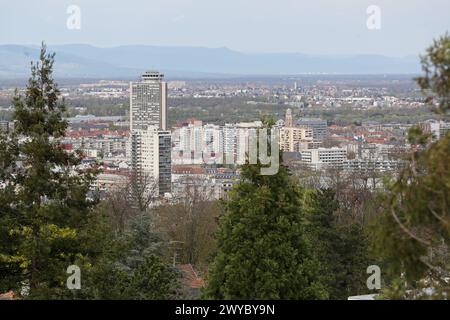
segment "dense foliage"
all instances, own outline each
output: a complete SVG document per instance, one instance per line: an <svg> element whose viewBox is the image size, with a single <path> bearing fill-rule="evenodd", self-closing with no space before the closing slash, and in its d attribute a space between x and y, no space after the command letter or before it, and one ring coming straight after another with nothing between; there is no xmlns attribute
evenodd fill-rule
<svg viewBox="0 0 450 320"><path fill-rule="evenodd" d="M384 201L383 212L380 217L376 228L377 232L373 243L378 252L386 261L386 271L393 279L391 283L387 283L386 292L388 296L399 298L417 298L444 297L450 293L450 201L450 132L436 141L431 140L431 135L422 131L421 127L415 126L409 132L409 140L413 147L408 166L397 179L392 182ZM427 55L422 58L425 76L418 78L418 82L427 98L427 100L443 118L447 117L450 109L450 36L447 35L436 41L427 51ZM425 296L425 287L428 291Z"/></svg>
<svg viewBox="0 0 450 320"><path fill-rule="evenodd" d="M225 204L226 211L220 222L220 228L218 236L218 251L210 270L209 283L205 293L206 297L216 299L321 299L329 297L323 283L318 268L319 263L311 254L311 245L304 236L303 223L305 208L301 200L302 192L292 181L286 168L282 165L276 175L260 175L261 165L246 164L242 168L241 176L243 181L231 191L230 198Z"/></svg>

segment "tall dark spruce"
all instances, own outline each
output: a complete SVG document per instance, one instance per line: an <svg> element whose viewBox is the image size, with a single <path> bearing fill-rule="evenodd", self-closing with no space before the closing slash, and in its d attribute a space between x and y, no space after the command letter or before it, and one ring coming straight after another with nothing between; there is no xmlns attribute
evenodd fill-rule
<svg viewBox="0 0 450 320"><path fill-rule="evenodd" d="M293 181L287 168L281 165L276 175L261 175L261 164L247 164L241 167L241 182L235 186L229 195L229 199L224 204L225 212L220 221L217 243L218 249L210 269L207 287L204 291L204 297L211 299L307 299L328 298L328 293L319 273L319 264L311 253L311 245L305 236L304 222L306 209L302 200L303 192Z"/></svg>
<svg viewBox="0 0 450 320"><path fill-rule="evenodd" d="M65 134L68 124L62 117L66 108L52 74L54 62L54 54L47 54L45 45L43 44L38 62L31 65L31 74L24 96L16 92L13 102L14 108L14 130L7 135L3 134L0 140L0 291L11 290L22 293L29 298L46 298L59 297L67 292L65 285L67 277L66 270L69 265L80 263L91 252L82 243L82 230L88 222L95 202L87 198L89 187L95 176L95 169L80 170L75 168L81 161L80 153L68 154L61 146L61 139Z"/></svg>

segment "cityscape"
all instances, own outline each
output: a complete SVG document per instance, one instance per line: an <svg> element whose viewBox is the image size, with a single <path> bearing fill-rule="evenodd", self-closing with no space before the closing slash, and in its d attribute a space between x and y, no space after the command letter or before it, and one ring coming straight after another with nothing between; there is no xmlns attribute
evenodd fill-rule
<svg viewBox="0 0 450 320"><path fill-rule="evenodd" d="M213 109L205 112L208 122L196 117L181 119L170 117L174 107L168 106L168 99L213 98L226 100L239 96L242 100L228 102L263 108L268 105L277 111L274 127L278 129L280 138L279 145L285 159L294 174L307 170L325 173L329 169L336 169L349 174L377 176L376 181L380 182L384 173L397 173L404 163L403 157L414 147L407 141L407 130L417 123L437 140L445 136L450 129L450 122L438 119L430 112L424 112L421 121L413 123L408 110L426 109L425 103L415 87L404 79L398 94L389 92L377 79L367 81L367 87L358 86L351 89L351 84L328 80L325 85L313 85L311 79L291 81L291 87L285 78L283 85L259 82L239 90L239 84L225 83L208 85L206 81L190 85L184 81L166 81L163 74L157 71L146 71L135 81L128 83L121 81L102 81L61 88L62 95L69 101L74 100L77 105L80 99L93 99L123 105L130 101L129 110L110 108L114 115L106 116L89 114L87 108L77 107L70 109L74 116L68 118L69 127L62 144L69 153L80 149L84 154L83 165L97 163L103 169L95 185L102 193L117 188L137 169L154 178L158 178L158 194L169 202L182 195L187 180L196 179L212 189L216 200L226 197L226 193L239 178L239 166L245 163L249 148L249 136L263 125L257 115L248 114L243 122L228 122L225 116L212 119L216 115ZM382 114L384 109L405 112L405 117L361 121L357 118L347 120L333 121L318 117L323 110L336 110L341 109L354 111L363 110L374 110ZM12 89L5 88L1 91L3 100L12 100ZM1 125L4 131L14 126L13 122L2 120ZM231 156L228 167L224 159L225 155ZM7 112L13 107L6 105L1 108Z"/></svg>
<svg viewBox="0 0 450 320"><path fill-rule="evenodd" d="M385 34L384 28L392 28L392 12L401 9L394 4L362 5L363 28L353 32L353 15L339 27L335 16L326 23L319 14L314 21L303 12L301 23L290 16L296 1L283 0L282 9L267 0L266 9L242 8L255 25L253 33L239 34L248 23L238 12L225 30L217 10L229 11L229 7L216 4L163 4L155 0L156 19L151 23L141 11L130 21L130 9L110 4L130 26L110 26L117 38L99 28L91 15L100 7L83 1L65 6L65 30L49 27L37 36L12 22L10 31L0 33L0 300L29 300L141 300L163 313L162 318L212 318L222 315L285 318L299 300L448 300L450 286L450 41L447 4L432 0L429 9L436 13L436 21L420 34L417 25L408 25L395 36ZM218 20L216 25L208 16L212 35L188 36L188 30L197 30L198 5ZM300 26L316 26L301 44L290 35ZM420 17L425 4L415 0L409 14ZM164 16L175 7L185 11L168 22ZM275 24L276 38L265 23L277 19L288 31ZM153 23L162 36L140 34ZM342 8L360 11L354 0L346 0ZM0 4L14 13L25 4ZM363 39L362 32L380 33L385 36ZM58 7L45 0L42 9L58 11ZM320 27L334 20L334 33ZM304 9L314 12L320 8L308 3ZM418 36L414 39L406 30L414 30ZM185 43L175 31L186 34ZM147 10L147 3L133 0ZM219 40L232 47L217 46ZM294 304L279 304L286 299Z"/></svg>

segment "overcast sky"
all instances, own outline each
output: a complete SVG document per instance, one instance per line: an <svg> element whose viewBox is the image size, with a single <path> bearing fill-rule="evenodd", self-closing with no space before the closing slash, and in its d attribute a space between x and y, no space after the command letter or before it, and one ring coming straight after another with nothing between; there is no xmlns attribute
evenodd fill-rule
<svg viewBox="0 0 450 320"><path fill-rule="evenodd" d="M359 54L364 53L400 56L421 53L431 43L432 39L450 30L450 0L444 0L69 0L0 0L0 44L38 44L43 40L50 44L83 43L99 46L112 46L133 44L220 47L246 52L298 52L310 54ZM365 12L369 5L378 5L381 10L381 30L368 30L366 23L369 15ZM69 30L65 24L69 15L66 11L69 5L77 5L81 11L81 30Z"/></svg>

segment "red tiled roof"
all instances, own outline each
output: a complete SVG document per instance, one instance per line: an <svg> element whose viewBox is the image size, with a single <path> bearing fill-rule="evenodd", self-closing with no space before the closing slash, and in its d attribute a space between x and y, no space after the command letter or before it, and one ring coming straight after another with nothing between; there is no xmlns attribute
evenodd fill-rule
<svg viewBox="0 0 450 320"><path fill-rule="evenodd" d="M196 289L203 287L205 285L205 281L200 277L197 274L194 270L191 264L180 264L182 265L177 265L177 268L183 272L183 281L188 287Z"/></svg>
<svg viewBox="0 0 450 320"><path fill-rule="evenodd" d="M0 300L13 300L14 298L14 292L12 291L7 292L2 294L0 294Z"/></svg>
<svg viewBox="0 0 450 320"><path fill-rule="evenodd" d="M205 169L199 166L191 165L177 165L172 167L172 173L179 174L201 174L205 173Z"/></svg>
<svg viewBox="0 0 450 320"><path fill-rule="evenodd" d="M81 130L70 130L66 132L66 137L94 137L102 135L121 136L128 136L130 131L126 130L113 130L103 129L85 130L79 129Z"/></svg>

